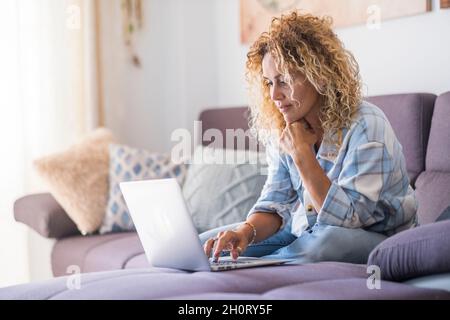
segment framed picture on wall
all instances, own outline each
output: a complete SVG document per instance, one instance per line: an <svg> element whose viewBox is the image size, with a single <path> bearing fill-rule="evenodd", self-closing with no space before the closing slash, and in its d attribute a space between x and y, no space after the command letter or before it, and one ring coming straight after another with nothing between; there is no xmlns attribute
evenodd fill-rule
<svg viewBox="0 0 450 320"><path fill-rule="evenodd" d="M450 8L450 0L440 0L441 9L442 8Z"/></svg>
<svg viewBox="0 0 450 320"><path fill-rule="evenodd" d="M373 13L378 14L380 21L396 18L424 13L431 11L432 0L321 0L240 0L241 20L241 42L244 44L250 44L257 38L259 34L265 30L273 17L294 9L298 9L304 12L311 13L319 16L328 15L333 18L335 28L366 24ZM444 1L449 4L450 0L441 0L441 5Z"/></svg>

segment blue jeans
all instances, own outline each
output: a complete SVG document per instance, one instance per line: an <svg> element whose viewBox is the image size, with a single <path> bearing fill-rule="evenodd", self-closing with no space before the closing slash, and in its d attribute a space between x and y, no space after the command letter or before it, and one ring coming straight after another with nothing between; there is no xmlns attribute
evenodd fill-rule
<svg viewBox="0 0 450 320"><path fill-rule="evenodd" d="M242 253L242 256L257 257L272 259L294 259L294 263L298 263L303 264L324 261L335 261L366 264L369 255L373 248L388 237L384 235L362 229L353 229L315 223L316 216L308 217L310 225L298 238L291 233L291 225L289 223L281 230L265 240L251 245ZM213 229L200 234L200 239L203 245L207 240L216 236L218 232L222 231L231 230L240 225L242 223L237 223Z"/></svg>

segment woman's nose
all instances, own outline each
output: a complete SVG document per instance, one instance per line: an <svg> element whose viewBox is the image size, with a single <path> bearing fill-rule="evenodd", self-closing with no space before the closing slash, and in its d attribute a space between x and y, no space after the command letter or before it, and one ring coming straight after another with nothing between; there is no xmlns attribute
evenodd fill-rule
<svg viewBox="0 0 450 320"><path fill-rule="evenodd" d="M284 99L285 96L280 87L275 84L274 84L271 91L271 98L275 103L280 102Z"/></svg>

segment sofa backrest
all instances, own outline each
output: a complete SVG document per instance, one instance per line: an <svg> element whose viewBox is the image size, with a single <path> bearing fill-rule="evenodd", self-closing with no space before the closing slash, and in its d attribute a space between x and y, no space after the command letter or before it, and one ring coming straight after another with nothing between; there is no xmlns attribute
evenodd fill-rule
<svg viewBox="0 0 450 320"><path fill-rule="evenodd" d="M365 99L381 108L386 115L403 148L403 152L405 156L407 170L412 184L414 186L415 181L420 173L425 170L425 159L432 117L436 96L432 94L415 93L411 94L401 94L377 96L369 97Z"/></svg>
<svg viewBox="0 0 450 320"><path fill-rule="evenodd" d="M426 171L433 171L450 172L450 92L446 92L438 97L435 104L435 108L432 119L431 131L430 131L428 147L426 157Z"/></svg>
<svg viewBox="0 0 450 320"><path fill-rule="evenodd" d="M436 101L432 120L428 146L426 155L425 172L421 173L416 182L416 193L419 204L418 214L420 223L423 224L434 222L445 209L450 206L450 91L439 96Z"/></svg>
<svg viewBox="0 0 450 320"><path fill-rule="evenodd" d="M199 119L202 123L202 138L208 130L219 130L224 138L227 136L227 129L242 129L245 133L249 128L248 124L249 114L248 107L241 107L208 109L200 113ZM237 142L237 137L233 142L222 140L224 141L208 141L208 139L202 139L201 144L204 146L212 144L215 147L227 147L226 143L232 143L233 149L241 149L263 150L263 147L258 145L254 139L250 137L249 131L247 133L247 137L243 146L243 149Z"/></svg>

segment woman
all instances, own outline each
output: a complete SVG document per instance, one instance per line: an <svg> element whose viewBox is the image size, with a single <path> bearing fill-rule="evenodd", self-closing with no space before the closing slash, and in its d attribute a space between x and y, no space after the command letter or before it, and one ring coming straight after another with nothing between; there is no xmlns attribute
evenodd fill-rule
<svg viewBox="0 0 450 320"><path fill-rule="evenodd" d="M376 106L362 101L359 68L352 54L346 50L331 28L332 20L294 12L272 20L269 31L262 34L252 46L247 56L247 78L254 100L251 106L251 126L265 144L269 167L268 177L260 197L248 215L245 222L209 231L200 235L206 254L217 259L228 249L234 259L239 255L273 258L291 258L300 263L323 261L338 261L365 263L371 250L388 236L416 225L416 199L408 180L402 148L384 114Z"/></svg>

